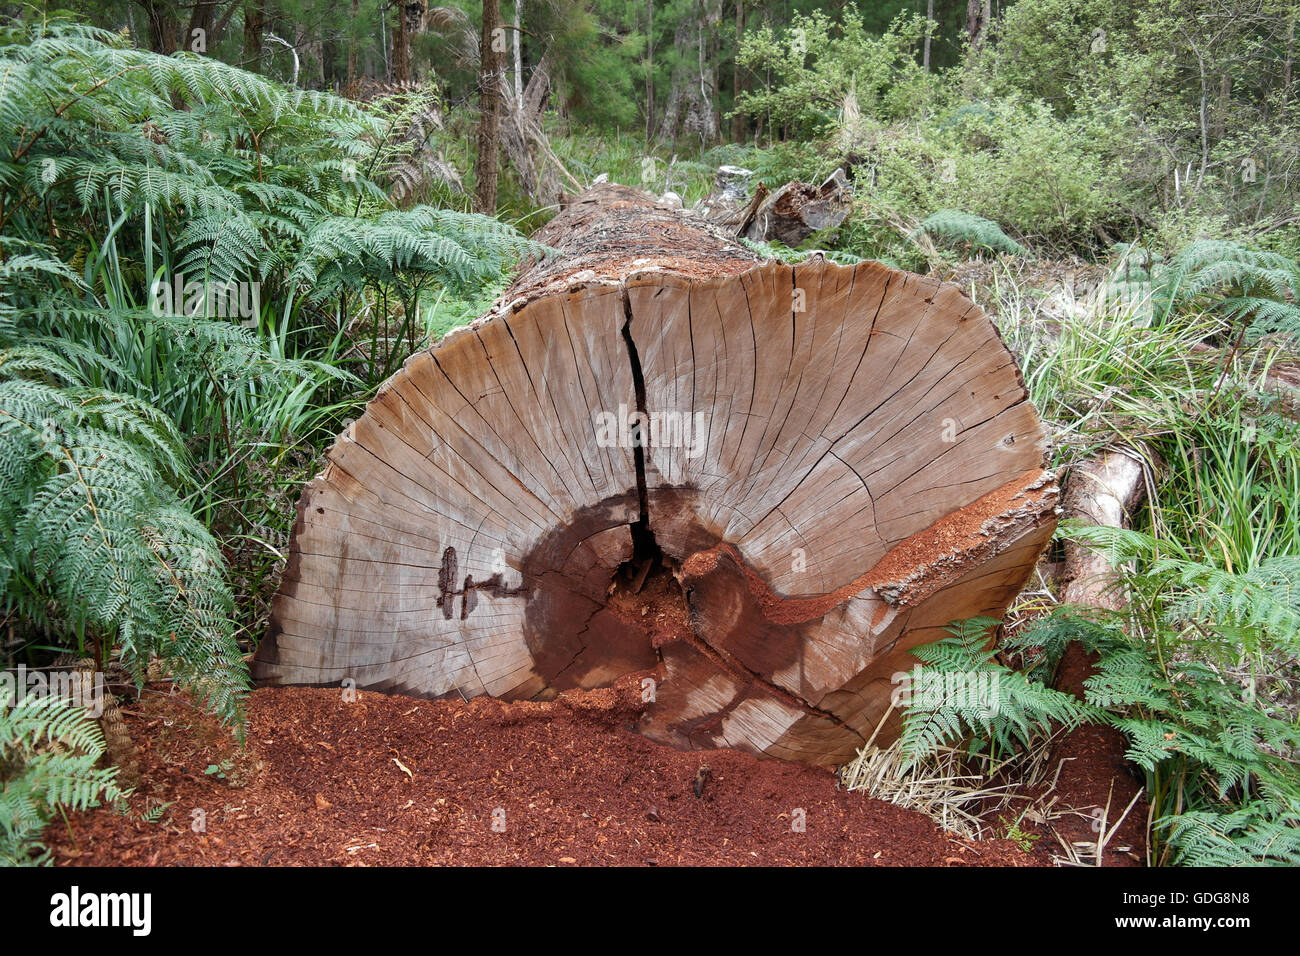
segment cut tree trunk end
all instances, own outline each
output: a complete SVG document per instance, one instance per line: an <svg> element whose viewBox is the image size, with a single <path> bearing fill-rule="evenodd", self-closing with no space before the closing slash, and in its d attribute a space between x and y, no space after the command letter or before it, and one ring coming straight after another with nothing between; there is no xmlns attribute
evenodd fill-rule
<svg viewBox="0 0 1300 956"><path fill-rule="evenodd" d="M908 649L941 638L952 620L1005 613L1055 528L1058 494L1053 475L1043 470L1045 438L1014 361L988 319L955 287L871 263L848 267L814 259L794 267L762 260L700 220L658 205L644 193L606 183L578 197L536 237L564 254L527 268L491 313L409 360L330 449L327 468L304 492L270 635L258 651L254 675L265 683L339 684L420 695L541 699L636 678L646 705L636 726L649 737L681 747L729 747L828 766L850 759L889 711L881 741L897 733L892 677L914 666Z"/></svg>

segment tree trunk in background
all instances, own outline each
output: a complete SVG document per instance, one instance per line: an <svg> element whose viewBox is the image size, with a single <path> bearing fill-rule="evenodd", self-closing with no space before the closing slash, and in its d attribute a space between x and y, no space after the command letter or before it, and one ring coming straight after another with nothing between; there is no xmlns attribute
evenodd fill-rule
<svg viewBox="0 0 1300 956"><path fill-rule="evenodd" d="M972 51L980 48L983 44L991 18L991 0L968 0L967 9L967 31Z"/></svg>
<svg viewBox="0 0 1300 956"><path fill-rule="evenodd" d="M358 77L358 61L357 48L361 39L357 34L357 23L359 0L351 0L351 15L348 33L347 84L349 90L355 90Z"/></svg>
<svg viewBox="0 0 1300 956"><path fill-rule="evenodd" d="M261 73L262 38L265 22L264 0L256 0L244 4L244 50L245 68L254 73Z"/></svg>
<svg viewBox="0 0 1300 956"><path fill-rule="evenodd" d="M646 139L648 143L651 139L653 134L654 102L654 74L653 57L654 53L653 16L653 0L646 0L647 24L646 87Z"/></svg>
<svg viewBox="0 0 1300 956"><path fill-rule="evenodd" d="M1282 75L1283 103L1289 102L1290 96L1290 89L1292 81L1295 46L1295 37L1297 13L1293 7L1289 17L1286 50L1283 66Z"/></svg>
<svg viewBox="0 0 1300 956"><path fill-rule="evenodd" d="M216 17L220 5L219 0L197 0L191 11L191 16L186 33L181 39L181 45L183 49L208 55L214 53L219 29ZM195 44L200 41L202 50L195 49ZM231 9L235 4L231 3Z"/></svg>
<svg viewBox="0 0 1300 956"><path fill-rule="evenodd" d="M513 88L517 106L522 109L523 94L524 88L522 76L522 10L525 0L515 0L512 45L513 43L514 73L514 79Z"/></svg>
<svg viewBox="0 0 1300 956"><path fill-rule="evenodd" d="M1231 110L1231 102L1233 86L1233 78L1225 69L1220 78L1218 101L1212 125L1212 136L1216 142L1224 136L1227 118Z"/></svg>
<svg viewBox="0 0 1300 956"><path fill-rule="evenodd" d="M672 83L657 137L660 141L676 141L685 133L695 133L704 143L716 141L719 135L712 99L717 83L711 77L705 54L705 32L708 25L710 36L720 18L696 2L693 15L682 18L675 31L674 46L681 56L673 72Z"/></svg>
<svg viewBox="0 0 1300 956"><path fill-rule="evenodd" d="M396 24L393 35L393 81L397 84L407 84L410 79L410 44L404 0L394 0L393 6L397 13Z"/></svg>
<svg viewBox="0 0 1300 956"><path fill-rule="evenodd" d="M169 55L180 49L180 24L177 15L178 11L173 4L156 0L139 0L148 22L150 47L153 52Z"/></svg>
<svg viewBox="0 0 1300 956"><path fill-rule="evenodd" d="M583 194L535 236L562 254L528 267L488 315L407 361L331 448L324 472L305 489L269 636L259 647L253 673L263 683L339 684L427 696L547 700L568 689L631 686L649 703L635 727L647 737L683 748L727 747L825 766L846 762L879 727L882 744L898 733L894 675L912 669L911 648L944 637L952 620L1005 613L1053 532L1058 495L1053 476L1041 469L1047 441L1012 358L991 322L958 288L870 262L847 267L816 259L794 266L763 260L725 236L638 191L606 183Z"/></svg>
<svg viewBox="0 0 1300 956"><path fill-rule="evenodd" d="M735 0L735 13L736 17L735 28L736 49L733 73L733 111L736 107L736 103L741 93L741 78L740 49L743 37L745 19L744 14L743 0ZM745 122L742 114L736 113L732 119L732 140L739 143L744 137Z"/></svg>
<svg viewBox="0 0 1300 956"><path fill-rule="evenodd" d="M498 160L500 135L501 85L505 49L498 31L500 27L499 0L484 0L480 41L480 118L477 138L475 210L489 215L495 212L498 188Z"/></svg>
<svg viewBox="0 0 1300 956"><path fill-rule="evenodd" d="M927 31L923 45L923 69L928 73L930 69L931 57L931 37L930 33L931 25L934 20L934 0L928 0L926 16L927 18Z"/></svg>
<svg viewBox="0 0 1300 956"><path fill-rule="evenodd" d="M338 91L338 73L336 65L337 49L336 43L333 39L325 38L320 41L321 69L321 80L324 89Z"/></svg>

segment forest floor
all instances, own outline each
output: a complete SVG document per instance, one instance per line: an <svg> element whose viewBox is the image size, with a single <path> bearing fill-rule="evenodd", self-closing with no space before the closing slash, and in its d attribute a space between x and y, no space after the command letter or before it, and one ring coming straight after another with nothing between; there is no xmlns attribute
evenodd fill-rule
<svg viewBox="0 0 1300 956"><path fill-rule="evenodd" d="M156 684L123 710L139 751L134 792L123 805L70 814L45 832L57 863L68 865L769 865L1048 866L1057 840L1043 835L1028 852L1009 839L963 840L919 813L839 789L830 771L729 751L679 751L651 742L630 729L639 709L635 684L624 681L615 688L563 695L551 703L419 699L358 692L350 703L338 688L264 688L253 692L248 704L245 748L183 695ZM1117 766L1114 742L1085 727L1064 741L1074 752L1062 767L1054 793L1060 805L1090 806L1106 799L1111 780L1120 810L1137 787ZM1079 830L1066 839L1094 839L1083 816L1056 821ZM1113 852L1106 861L1134 865L1128 854ZM1140 834L1139 806L1125 825Z"/></svg>

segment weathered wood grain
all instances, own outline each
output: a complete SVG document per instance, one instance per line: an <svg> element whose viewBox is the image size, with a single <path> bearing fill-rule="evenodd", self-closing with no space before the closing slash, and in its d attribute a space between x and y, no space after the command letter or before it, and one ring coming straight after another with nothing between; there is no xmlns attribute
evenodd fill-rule
<svg viewBox="0 0 1300 956"><path fill-rule="evenodd" d="M531 264L489 315L410 359L331 448L324 472L305 489L270 634L255 658L255 676L264 682L356 685L413 694L546 698L567 689L603 686L626 674L645 674L653 699L641 720L641 732L680 746L737 748L826 765L849 758L889 709L893 675L914 665L907 651L963 617L1003 614L1053 531L1059 497L1053 476L1043 470L1045 437L1015 364L989 319L954 287L871 263L844 267L817 259L793 267L764 261L707 226L621 186L585 193L539 235L564 255Z"/></svg>

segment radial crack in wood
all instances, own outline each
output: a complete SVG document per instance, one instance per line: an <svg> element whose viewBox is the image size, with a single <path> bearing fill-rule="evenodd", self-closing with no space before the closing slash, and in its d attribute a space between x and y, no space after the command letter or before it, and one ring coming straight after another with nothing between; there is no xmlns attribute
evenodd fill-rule
<svg viewBox="0 0 1300 956"><path fill-rule="evenodd" d="M708 225L625 187L601 185L577 198L537 237L563 254L531 263L491 313L408 361L331 448L325 470L304 492L270 634L257 652L255 677L270 683L339 684L421 695L542 699L640 674L646 699L638 730L683 747L730 747L826 765L845 761L890 711L894 675L912 668L911 648L940 638L954 619L1004 613L1052 534L1058 509L1055 477L1043 470L1045 438L1014 361L989 320L954 287L871 263L848 267L817 260L792 267L762 260ZM884 740L898 731L896 711L885 721Z"/></svg>

